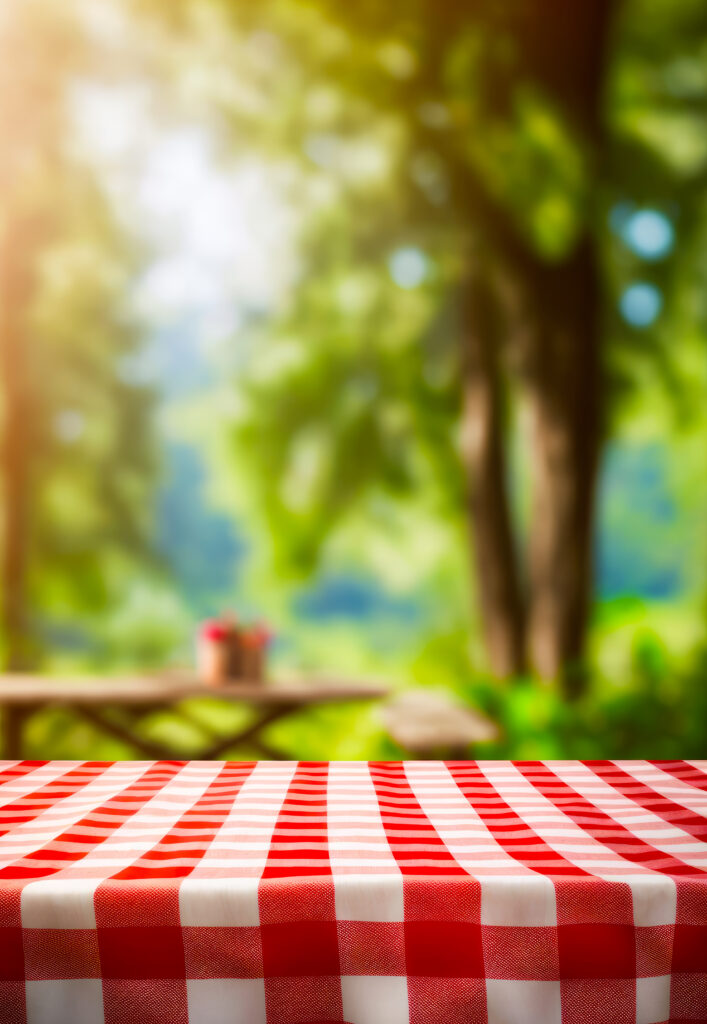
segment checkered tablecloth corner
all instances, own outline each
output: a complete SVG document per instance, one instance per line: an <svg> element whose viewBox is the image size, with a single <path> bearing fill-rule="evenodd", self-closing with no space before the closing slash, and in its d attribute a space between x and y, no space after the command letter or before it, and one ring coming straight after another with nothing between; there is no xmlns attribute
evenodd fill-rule
<svg viewBox="0 0 707 1024"><path fill-rule="evenodd" d="M386 763L236 762L0 762L0 1024L345 1024L694 1024L707 1018L707 762L511 762Z"/></svg>

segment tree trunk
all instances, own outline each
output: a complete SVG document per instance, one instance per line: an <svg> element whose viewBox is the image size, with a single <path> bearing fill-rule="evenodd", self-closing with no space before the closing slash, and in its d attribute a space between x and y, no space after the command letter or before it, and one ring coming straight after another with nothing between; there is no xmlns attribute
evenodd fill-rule
<svg viewBox="0 0 707 1024"><path fill-rule="evenodd" d="M567 696L576 696L583 688L584 674L582 666L592 587L592 550L593 512L601 435L601 363L600 284L591 224L594 203L589 202L585 234L566 260L558 265L538 263L530 269L525 284L535 307L536 344L531 363L531 396L534 419L532 445L534 497L529 552L529 597L528 646L533 666L546 678L563 677ZM602 98L612 6L611 0L580 0L568 6L563 0L530 0L524 55L528 72L563 104L591 147L592 164L587 173L597 176L601 171L603 143Z"/></svg>
<svg viewBox="0 0 707 1024"><path fill-rule="evenodd" d="M3 388L3 426L0 450L0 472L2 476L4 514L2 548L0 559L1 621L5 651L5 666L8 671L22 671L30 666L30 632L28 619L26 586L28 514L29 510L28 485L30 412L25 323L26 307L31 288L27 249L28 239L20 224L14 224L15 230L8 229L0 241L0 371Z"/></svg>
<svg viewBox="0 0 707 1024"><path fill-rule="evenodd" d="M545 678L563 677L568 696L575 696L582 690L584 645L592 590L593 542L593 512L601 437L600 300L597 270L592 243L587 238L565 264L540 269L537 294L547 311L540 327L529 392L534 423L531 438L534 495L528 557L530 590L528 628L528 645L533 667Z"/></svg>
<svg viewBox="0 0 707 1024"><path fill-rule="evenodd" d="M464 398L462 428L462 446L469 488L468 511L475 553L475 565L483 632L492 671L500 678L519 674L524 670L523 605L508 502L499 360L499 335L494 296L488 282L478 273L472 273L467 281L464 297Z"/></svg>

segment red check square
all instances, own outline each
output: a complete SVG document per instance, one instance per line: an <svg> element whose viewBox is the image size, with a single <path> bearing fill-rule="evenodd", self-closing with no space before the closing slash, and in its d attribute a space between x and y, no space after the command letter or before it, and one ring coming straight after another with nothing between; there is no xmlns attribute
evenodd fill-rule
<svg viewBox="0 0 707 1024"><path fill-rule="evenodd" d="M0 885L0 928L9 927L19 927L21 923L21 889L14 889L6 885Z"/></svg>
<svg viewBox="0 0 707 1024"><path fill-rule="evenodd" d="M24 981L0 981L0 1007L2 1007L2 1020L12 1024L23 1024L26 1020L26 989Z"/></svg>
<svg viewBox="0 0 707 1024"><path fill-rule="evenodd" d="M186 983L181 981L150 978L125 980L108 979L104 976L102 986L105 1024L126 1024L126 1022L139 1022L139 1024L188 1024L188 1001Z"/></svg>
<svg viewBox="0 0 707 1024"><path fill-rule="evenodd" d="M593 1024L636 1024L636 984L634 978L604 979L601 984L597 984L595 979L581 978L574 978L561 981L562 1021L568 1024L584 1024L589 1021Z"/></svg>
<svg viewBox="0 0 707 1024"><path fill-rule="evenodd" d="M24 977L23 931L21 927L1 927L0 932L0 981L23 981Z"/></svg>
<svg viewBox="0 0 707 1024"><path fill-rule="evenodd" d="M704 897L704 879L682 877L677 892L676 923L686 925L707 925L707 901Z"/></svg>
<svg viewBox="0 0 707 1024"><path fill-rule="evenodd" d="M609 923L633 926L634 921L632 891L627 883L611 882L593 876L565 879L561 886L556 887L557 911L557 919L559 925L598 924Z"/></svg>
<svg viewBox="0 0 707 1024"><path fill-rule="evenodd" d="M102 976L107 979L183 979L185 975L185 960L181 928L174 926L98 928L98 936Z"/></svg>
<svg viewBox="0 0 707 1024"><path fill-rule="evenodd" d="M26 977L31 980L70 979L85 979L102 977L96 930L75 928L60 929L26 928L24 934L26 969Z"/></svg>
<svg viewBox="0 0 707 1024"><path fill-rule="evenodd" d="M163 879L151 879L131 880L111 878L101 882L95 892L94 901L96 916L99 927L117 928L134 924L134 915L131 908L139 905L142 909L142 923L151 927L168 926L178 926L180 922L178 893L176 887Z"/></svg>
<svg viewBox="0 0 707 1024"><path fill-rule="evenodd" d="M671 973L671 965L673 950L674 927L670 924L660 926L644 926L636 928L637 977L644 978L666 975Z"/></svg>
<svg viewBox="0 0 707 1024"><path fill-rule="evenodd" d="M680 924L675 926L674 934L673 957L672 968L673 972L707 973L707 925L684 925Z"/></svg>
<svg viewBox="0 0 707 1024"><path fill-rule="evenodd" d="M414 921L405 923L405 953L408 976L429 977L483 978L485 973L480 924L441 921Z"/></svg>
<svg viewBox="0 0 707 1024"><path fill-rule="evenodd" d="M707 973L692 974L688 973L679 973L672 976L670 994L670 1024L693 1024L698 1021L707 1021Z"/></svg>
<svg viewBox="0 0 707 1024"><path fill-rule="evenodd" d="M404 890L405 919L409 921L414 920L479 922L481 909L481 887L479 882L471 877L455 878L442 876L435 880L435 885L431 886L428 880L420 879L404 879Z"/></svg>
<svg viewBox="0 0 707 1024"><path fill-rule="evenodd" d="M186 977L190 979L214 979L223 978L254 979L263 977L263 969L260 930L256 927L226 927L184 926L183 933Z"/></svg>
<svg viewBox="0 0 707 1024"><path fill-rule="evenodd" d="M284 1024L298 1024L300 1020L311 1021L315 1024L344 1024L342 1009L341 980L338 976L306 977L268 977L265 981L265 997L267 1013L267 1020Z"/></svg>
<svg viewBox="0 0 707 1024"><path fill-rule="evenodd" d="M491 979L518 980L555 980L559 977L557 938L557 929L552 927L522 926L524 927L484 925L483 930L483 943L486 976Z"/></svg>
<svg viewBox="0 0 707 1024"><path fill-rule="evenodd" d="M409 1019L410 1024L488 1024L487 1012L486 987L484 979L475 978L409 977L408 983L409 1004L410 1008ZM433 1016L429 1011L430 1006L434 1008Z"/></svg>
<svg viewBox="0 0 707 1024"><path fill-rule="evenodd" d="M636 966L635 929L629 925L591 924L572 924L557 927L560 975L561 979L582 978L635 978Z"/></svg>
<svg viewBox="0 0 707 1024"><path fill-rule="evenodd" d="M303 921L263 925L261 929L263 953L263 966L266 977L340 975L337 928L337 923L333 921Z"/></svg>
<svg viewBox="0 0 707 1024"><path fill-rule="evenodd" d="M405 956L404 925L397 922L375 922L339 921L338 929L341 969L342 975L385 976L401 976L406 973Z"/></svg>
<svg viewBox="0 0 707 1024"><path fill-rule="evenodd" d="M302 921L334 921L336 917L334 884L329 876L324 879L265 879L260 882L258 899L260 920L262 924L272 924Z"/></svg>

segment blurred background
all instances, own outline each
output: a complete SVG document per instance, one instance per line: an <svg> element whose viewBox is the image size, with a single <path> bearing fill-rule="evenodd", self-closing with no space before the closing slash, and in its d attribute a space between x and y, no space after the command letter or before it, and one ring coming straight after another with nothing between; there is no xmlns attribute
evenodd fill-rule
<svg viewBox="0 0 707 1024"><path fill-rule="evenodd" d="M396 693L423 689L486 715L499 730L472 753L489 757L700 757L707 751L707 14L703 0L488 0L382 3L377 0L25 0L0 6L0 494L0 634L5 672L116 674L190 664L197 624L227 608L272 626L271 675L332 673L383 681ZM377 703L311 708L270 728L273 742L297 758L377 758L402 756ZM59 708L47 708L26 727L27 757L129 758L130 747ZM157 710L140 728L189 750L189 725ZM192 710L214 726L243 714L233 706L196 700Z"/></svg>

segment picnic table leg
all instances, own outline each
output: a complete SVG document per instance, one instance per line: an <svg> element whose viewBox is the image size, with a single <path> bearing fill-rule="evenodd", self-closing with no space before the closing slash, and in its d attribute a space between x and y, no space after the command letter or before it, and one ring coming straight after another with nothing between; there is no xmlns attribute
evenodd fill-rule
<svg viewBox="0 0 707 1024"><path fill-rule="evenodd" d="M74 711L100 730L134 748L151 760L162 760L185 759L183 755L181 757L171 748L163 744L143 737L129 727L111 718L106 713L107 708L78 703L71 706Z"/></svg>
<svg viewBox="0 0 707 1024"><path fill-rule="evenodd" d="M22 756L23 723L26 716L26 710L19 706L11 704L4 706L2 720L2 756L8 760L20 760Z"/></svg>
<svg viewBox="0 0 707 1024"><path fill-rule="evenodd" d="M200 755L200 759L209 760L215 759L231 748L245 745L252 741L253 746L263 751L267 745L260 738L260 732L268 725L301 709L300 705L289 703L282 703L269 708L258 716L248 726L226 736L222 736L214 743L204 749ZM278 754L272 747L267 747L269 757L281 759L286 755Z"/></svg>

